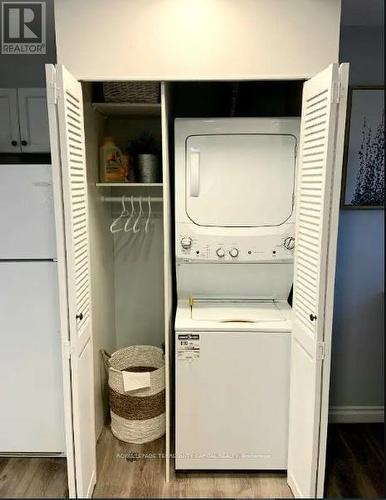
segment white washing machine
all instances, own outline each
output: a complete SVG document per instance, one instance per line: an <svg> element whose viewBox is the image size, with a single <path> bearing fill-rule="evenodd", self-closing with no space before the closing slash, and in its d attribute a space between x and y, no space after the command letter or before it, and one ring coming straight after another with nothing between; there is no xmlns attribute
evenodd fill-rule
<svg viewBox="0 0 386 500"><path fill-rule="evenodd" d="M177 469L285 469L287 464L288 414L290 335L291 324L289 304L270 301L265 302L204 299L195 299L191 305L183 301L179 304L176 320L175 357L176 369L176 433L175 437L176 455L175 465Z"/></svg>
<svg viewBox="0 0 386 500"><path fill-rule="evenodd" d="M285 469L287 465L290 341L291 329L291 309L287 301L293 278L294 220L294 191L299 120L290 118L276 119L235 119L178 119L175 123L176 270L178 302L175 324L175 364L176 368L175 435L176 469Z"/></svg>

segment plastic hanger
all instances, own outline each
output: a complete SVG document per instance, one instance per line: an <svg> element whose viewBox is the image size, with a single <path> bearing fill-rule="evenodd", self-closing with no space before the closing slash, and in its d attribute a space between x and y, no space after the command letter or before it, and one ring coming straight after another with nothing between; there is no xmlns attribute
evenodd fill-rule
<svg viewBox="0 0 386 500"><path fill-rule="evenodd" d="M121 220L129 215L129 213L125 205L124 196L122 196L121 202L122 206L122 210L120 215L114 220L110 226L110 232L114 234L119 232L123 230L123 227L116 227L121 221Z"/></svg>
<svg viewBox="0 0 386 500"><path fill-rule="evenodd" d="M141 229L137 227L142 214L142 199L140 196L139 201L139 213L135 222L132 229L134 233L138 233L140 230Z"/></svg>
<svg viewBox="0 0 386 500"><path fill-rule="evenodd" d="M134 214L134 202L133 197L132 195L130 200L131 204L131 211L130 215L127 220L124 226L124 230L125 232L129 232L132 228L129 228L129 224Z"/></svg>
<svg viewBox="0 0 386 500"><path fill-rule="evenodd" d="M147 234L148 230L148 227L151 215L151 199L149 195L148 200L148 214L145 226L145 231Z"/></svg>

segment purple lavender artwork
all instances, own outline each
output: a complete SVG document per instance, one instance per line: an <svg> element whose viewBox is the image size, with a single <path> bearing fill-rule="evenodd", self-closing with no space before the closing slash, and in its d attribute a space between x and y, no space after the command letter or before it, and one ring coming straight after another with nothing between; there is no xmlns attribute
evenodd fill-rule
<svg viewBox="0 0 386 500"><path fill-rule="evenodd" d="M357 175L355 192L351 204L355 206L361 205L374 206L379 206L384 204L384 111L383 109L382 119L374 133L371 128L367 125L366 118L364 118L362 132L362 142L358 154L360 167Z"/></svg>
<svg viewBox="0 0 386 500"><path fill-rule="evenodd" d="M353 88L352 90L347 159L344 192L344 205L353 208L367 208L382 207L384 203L384 103L384 94L383 89L375 88Z"/></svg>

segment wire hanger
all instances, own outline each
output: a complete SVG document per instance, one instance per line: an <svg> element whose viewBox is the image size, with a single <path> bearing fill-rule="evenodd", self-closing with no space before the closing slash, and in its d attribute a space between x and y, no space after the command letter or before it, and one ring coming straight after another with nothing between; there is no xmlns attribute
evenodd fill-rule
<svg viewBox="0 0 386 500"><path fill-rule="evenodd" d="M148 230L148 227L151 215L152 210L151 207L151 198L152 197L148 196L148 214L147 219L145 225L145 231L147 234Z"/></svg>
<svg viewBox="0 0 386 500"><path fill-rule="evenodd" d="M121 199L122 209L121 214L114 220L110 226L110 232L114 234L119 232L123 230L123 228L121 227L116 227L121 221L121 220L129 215L129 213L125 205L124 197L123 195Z"/></svg>
<svg viewBox="0 0 386 500"><path fill-rule="evenodd" d="M134 214L134 200L132 195L130 200L131 204L131 211L130 215L127 220L124 226L124 231L127 232L128 232L133 228L129 228L129 224Z"/></svg>
<svg viewBox="0 0 386 500"><path fill-rule="evenodd" d="M134 233L138 233L140 230L141 229L137 227L142 214L142 199L140 196L139 201L139 213L135 222L132 229Z"/></svg>

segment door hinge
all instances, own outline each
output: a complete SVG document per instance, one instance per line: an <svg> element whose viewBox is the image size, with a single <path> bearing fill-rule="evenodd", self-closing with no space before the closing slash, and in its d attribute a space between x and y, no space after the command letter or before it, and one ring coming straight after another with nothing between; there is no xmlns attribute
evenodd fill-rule
<svg viewBox="0 0 386 500"><path fill-rule="evenodd" d="M327 355L328 355L327 348L325 342L318 342L317 347L317 359L322 360L326 359Z"/></svg>
<svg viewBox="0 0 386 500"><path fill-rule="evenodd" d="M341 85L340 81L335 81L333 82L332 95L332 100L333 102L338 104L340 102L341 86Z"/></svg>
<svg viewBox="0 0 386 500"><path fill-rule="evenodd" d="M49 84L48 91L48 97L47 95L48 103L51 104L57 104L59 97L59 92L56 82L52 82Z"/></svg>
<svg viewBox="0 0 386 500"><path fill-rule="evenodd" d="M72 350L71 342L68 340L64 341L63 342L63 354L66 359L70 359L71 358Z"/></svg>

